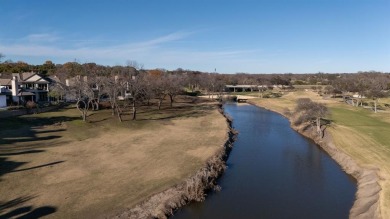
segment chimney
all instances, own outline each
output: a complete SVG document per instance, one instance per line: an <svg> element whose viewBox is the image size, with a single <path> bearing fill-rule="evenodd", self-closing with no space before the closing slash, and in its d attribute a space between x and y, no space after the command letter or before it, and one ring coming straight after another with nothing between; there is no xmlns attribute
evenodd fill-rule
<svg viewBox="0 0 390 219"><path fill-rule="evenodd" d="M18 94L19 86L18 82L18 78L15 76L13 76L13 78L11 82L12 90L12 96L17 96Z"/></svg>

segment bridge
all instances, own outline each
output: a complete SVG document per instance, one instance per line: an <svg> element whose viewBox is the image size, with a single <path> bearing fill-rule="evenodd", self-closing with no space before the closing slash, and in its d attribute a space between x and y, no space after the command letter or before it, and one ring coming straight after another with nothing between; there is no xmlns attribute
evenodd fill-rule
<svg viewBox="0 0 390 219"><path fill-rule="evenodd" d="M237 97L236 101L239 102L246 102L251 99L255 98L257 97L249 96L241 95L237 95Z"/></svg>
<svg viewBox="0 0 390 219"><path fill-rule="evenodd" d="M225 88L226 91L231 92L244 92L251 91L249 92L257 91L259 90L259 86L257 85L226 85Z"/></svg>

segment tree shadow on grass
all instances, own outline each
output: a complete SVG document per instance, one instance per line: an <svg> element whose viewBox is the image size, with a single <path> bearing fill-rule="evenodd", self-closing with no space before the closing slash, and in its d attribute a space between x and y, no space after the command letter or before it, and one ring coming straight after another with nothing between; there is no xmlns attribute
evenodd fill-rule
<svg viewBox="0 0 390 219"><path fill-rule="evenodd" d="M11 156L18 155L29 154L40 153L46 151L44 150L29 150L25 151L10 153L0 153L0 157L3 156Z"/></svg>
<svg viewBox="0 0 390 219"><path fill-rule="evenodd" d="M34 208L30 205L26 206L22 206L17 208L16 207L35 198L34 196L27 196L23 197L19 197L15 199L5 202L0 202L0 219L12 218L25 219L31 219L40 218L44 216L46 216L53 213L57 211L57 208L54 206L44 206L36 208Z"/></svg>
<svg viewBox="0 0 390 219"><path fill-rule="evenodd" d="M43 118L41 114L39 114L35 116L31 115L27 116L22 116L3 118L1 120L2 127L4 127L4 130L13 130L23 128L30 128L38 126L42 126L53 125L58 123L71 121L76 120L81 118L78 117L60 116L44 117Z"/></svg>
<svg viewBox="0 0 390 219"><path fill-rule="evenodd" d="M48 166L52 166L57 164L65 162L66 161L55 161L57 162L53 162L45 164L32 167L21 169L10 171L11 172L18 172L30 170L44 167Z"/></svg>
<svg viewBox="0 0 390 219"><path fill-rule="evenodd" d="M24 117L16 117L1 119L1 124L4 125L0 134L0 177L9 173L29 170L58 164L64 161L58 161L33 167L29 167L21 170L16 170L29 162L24 160L30 160L35 154L47 152L42 148L54 147L63 143L64 142L57 140L63 137L59 133L65 131L64 126L55 124L79 119L75 117L60 116L56 117L41 117L42 114ZM10 159L13 156L22 156L22 160L18 159L17 161ZM54 125L47 128L43 128L47 125ZM10 127L6 124L11 125ZM58 133L58 135L54 134ZM12 125L15 122L13 126Z"/></svg>
<svg viewBox="0 0 390 219"><path fill-rule="evenodd" d="M62 163L66 161L58 161L44 164L26 168L20 169L16 169L26 164L29 162L21 162L9 161L8 158L0 157L0 167L1 165L0 172L0 182L1 180L1 176L5 175L6 174L12 173L26 171L41 168L43 167L56 165Z"/></svg>
<svg viewBox="0 0 390 219"><path fill-rule="evenodd" d="M0 182L1 180L1 176L2 176L13 171L19 167L27 163L28 162L20 162L10 161L6 158L2 157L0 157ZM0 208L1 210L1 206Z"/></svg>
<svg viewBox="0 0 390 219"><path fill-rule="evenodd" d="M48 140L56 139L61 138L61 136L53 135L52 136L38 137L23 137L4 138L0 140L0 143L3 144L9 144L25 142L43 141Z"/></svg>
<svg viewBox="0 0 390 219"><path fill-rule="evenodd" d="M34 142L39 141L41 142L36 146L39 147L43 145L41 144L49 140L61 138L61 135L44 135L50 133L57 133L62 132L66 130L61 125L62 122L67 122L79 119L78 117L70 117L64 116L50 117L31 116L27 117L16 117L6 118L1 120L2 127L4 127L0 133L0 152L8 150L9 146L15 143L26 142ZM39 130L45 126L49 126L51 125L54 127L50 130ZM42 136L38 136L39 133Z"/></svg>
<svg viewBox="0 0 390 219"><path fill-rule="evenodd" d="M12 208L16 206L26 202L35 198L35 196L25 196L23 197L19 197L9 201L5 202L0 201L0 212L2 212L7 209Z"/></svg>

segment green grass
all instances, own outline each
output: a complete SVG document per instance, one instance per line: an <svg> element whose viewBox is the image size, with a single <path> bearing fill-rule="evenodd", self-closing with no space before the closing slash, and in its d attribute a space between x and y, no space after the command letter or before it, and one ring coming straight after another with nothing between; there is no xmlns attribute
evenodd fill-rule
<svg viewBox="0 0 390 219"><path fill-rule="evenodd" d="M340 99L328 98L323 98L312 92L305 92L302 90L289 93L280 98L274 99L258 99L254 100L255 103L272 110L282 113L284 108L288 108L291 110L294 108L296 99L305 97L317 102L321 102L327 105L331 112L330 118L332 123L328 130L331 134L334 142L336 146L347 154L362 167L374 167L379 169L381 177L380 183L382 188L380 205L383 218L390 218L390 155L390 109L376 113L371 110L345 104ZM381 103L390 103L390 98L384 98L379 101Z"/></svg>
<svg viewBox="0 0 390 219"><path fill-rule="evenodd" d="M331 119L337 124L349 127L354 129L363 135L367 135L369 136L379 143L390 148L390 124L384 121L379 117L373 117L373 112L366 109L359 108L345 107L331 107L331 113L332 111Z"/></svg>

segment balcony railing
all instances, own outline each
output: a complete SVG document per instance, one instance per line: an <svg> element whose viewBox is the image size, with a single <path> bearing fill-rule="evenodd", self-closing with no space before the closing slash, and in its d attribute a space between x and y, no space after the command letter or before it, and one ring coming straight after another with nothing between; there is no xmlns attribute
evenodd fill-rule
<svg viewBox="0 0 390 219"><path fill-rule="evenodd" d="M5 93L10 92L12 91L7 88L0 88L0 93Z"/></svg>

